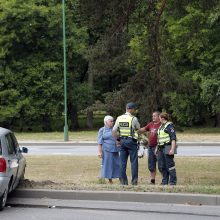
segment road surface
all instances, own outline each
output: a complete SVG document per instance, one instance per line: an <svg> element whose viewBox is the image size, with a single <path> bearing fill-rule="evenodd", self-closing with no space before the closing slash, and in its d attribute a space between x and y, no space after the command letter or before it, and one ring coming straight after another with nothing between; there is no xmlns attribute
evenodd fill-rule
<svg viewBox="0 0 220 220"><path fill-rule="evenodd" d="M97 155L97 146L93 144L89 145L77 144L79 145L68 145L62 144L54 146L44 144L46 145L35 145L27 146L29 145L24 145L22 146L28 147L29 151L28 155L78 155L76 156L85 155L92 156ZM184 146L179 146L178 149L178 154L175 156L199 156L197 157L206 156L215 156L219 157L220 155L220 146L216 144L216 146L211 145L213 146L206 145L208 146L201 146L198 142L198 146L192 145L193 146L188 145Z"/></svg>
<svg viewBox="0 0 220 220"><path fill-rule="evenodd" d="M219 206L207 206L191 205L161 204L146 203L124 202L118 202L96 201L84 200L86 201L78 200L72 201L62 200L64 201L50 199L49 205L44 205L44 200L43 198L40 204L36 204L35 200L28 205L23 206L21 205L7 207L1 214L0 212L1 219L8 220L22 220L26 219L39 220L37 219L46 220L51 220L49 219L58 220L62 219L69 220L81 219L86 220L111 220L115 219L126 220L135 220L133 219L144 220L148 219L161 220L162 217L164 220L188 220L216 220L220 218L220 213Z"/></svg>

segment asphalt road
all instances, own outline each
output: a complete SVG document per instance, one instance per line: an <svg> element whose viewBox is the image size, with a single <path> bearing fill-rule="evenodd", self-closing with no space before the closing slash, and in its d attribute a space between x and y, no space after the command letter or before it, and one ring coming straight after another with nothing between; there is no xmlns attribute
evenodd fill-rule
<svg viewBox="0 0 220 220"><path fill-rule="evenodd" d="M46 199L41 199L41 203L39 204L33 199L33 203L29 199L29 205L24 206L20 205L6 207L6 208L0 215L1 219L8 220L38 219L45 220L51 220L49 219L58 220L62 219L69 220L81 219L86 220L113 220L117 219L124 220L122 219L129 220L137 219L142 220L148 219L161 220L162 217L164 220L188 220L186 219L195 220L212 220L220 218L220 211L218 206L206 206L166 204L141 203L129 202L117 202L95 201L91 201L87 200L83 201L77 200L73 201L57 200L47 200L47 205L44 205L44 200Z"/></svg>
<svg viewBox="0 0 220 220"><path fill-rule="evenodd" d="M181 214L183 213L175 214L165 213L137 212L112 211L89 210L73 209L64 209L66 208L58 209L54 209L32 208L11 208L6 210L0 214L1 219L8 220L25 220L23 219L36 220L40 219L43 220L104 220L102 219L109 220L113 220L117 219L124 220L135 220L133 219L144 220L148 219L161 220L162 217L164 220L177 220L175 219L182 220L216 220L220 218L220 216L216 217L214 216L203 216L199 215Z"/></svg>
<svg viewBox="0 0 220 220"><path fill-rule="evenodd" d="M76 156L83 155L87 155L91 156L93 155L97 155L97 146L93 144L89 145L77 144L71 146L71 145L62 144L58 145L57 144L53 146L53 145L49 144L39 145L34 145L28 146L28 144L24 145L21 145L28 147L29 151L28 155L78 155ZM216 144L216 146L214 145L206 145L208 146L202 145L202 146L198 143L197 145L193 144L194 145L183 145L178 147L178 152L177 156L200 156L198 157L205 156L215 156L219 157L220 155L220 146Z"/></svg>

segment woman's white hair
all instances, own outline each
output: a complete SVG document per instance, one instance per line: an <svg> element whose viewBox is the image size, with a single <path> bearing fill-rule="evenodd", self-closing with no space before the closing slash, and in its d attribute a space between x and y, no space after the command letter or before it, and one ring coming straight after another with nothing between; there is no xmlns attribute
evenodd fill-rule
<svg viewBox="0 0 220 220"><path fill-rule="evenodd" d="M114 120L114 118L112 116L108 115L104 117L104 124L106 125L108 124L106 124L108 120Z"/></svg>

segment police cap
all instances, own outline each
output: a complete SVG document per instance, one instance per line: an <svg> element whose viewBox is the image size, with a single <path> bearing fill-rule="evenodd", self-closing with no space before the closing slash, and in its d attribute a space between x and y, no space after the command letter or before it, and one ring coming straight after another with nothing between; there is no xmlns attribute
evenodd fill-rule
<svg viewBox="0 0 220 220"><path fill-rule="evenodd" d="M135 103L134 103L130 102L132 103L127 103L126 108L127 109L136 109L136 107Z"/></svg>

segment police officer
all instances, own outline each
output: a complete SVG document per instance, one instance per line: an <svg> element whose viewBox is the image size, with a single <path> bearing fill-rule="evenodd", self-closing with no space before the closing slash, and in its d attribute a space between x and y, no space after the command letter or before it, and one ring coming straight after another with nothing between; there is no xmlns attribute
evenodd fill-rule
<svg viewBox="0 0 220 220"><path fill-rule="evenodd" d="M172 185L176 185L177 181L175 164L174 159L174 155L176 152L176 132L175 132L173 123L169 121L169 115L166 113L161 113L159 117L160 119L161 125L158 130L158 152L159 150L158 157L158 167L162 174L162 181L161 185L168 185L168 184Z"/></svg>
<svg viewBox="0 0 220 220"><path fill-rule="evenodd" d="M132 174L132 178L131 182L133 186L138 184L138 154L137 156L138 148L137 143L138 135L137 131L140 129L140 125L137 118L132 115L135 111L136 107L134 103L128 103L126 106L126 113L118 117L113 128L113 135L116 140L117 140L117 145L119 146L120 144L120 152L119 156L120 160L120 172L121 176L120 181L122 185L128 185L128 181L126 173L126 170L128 157L130 154L131 170Z"/></svg>

